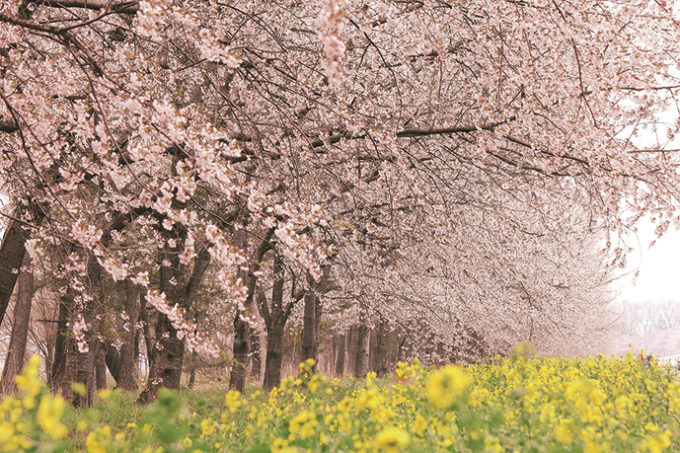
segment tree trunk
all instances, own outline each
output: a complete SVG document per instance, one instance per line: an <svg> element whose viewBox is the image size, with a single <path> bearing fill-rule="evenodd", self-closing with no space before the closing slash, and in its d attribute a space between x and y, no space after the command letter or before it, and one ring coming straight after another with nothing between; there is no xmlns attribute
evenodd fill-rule
<svg viewBox="0 0 680 453"><path fill-rule="evenodd" d="M72 304L72 295L68 292L58 300L58 320L56 334L55 345L51 370L48 380L48 385L53 392L55 392L62 387L63 380L64 380L67 355L67 349L69 341L67 329L67 325L69 314L69 310Z"/></svg>
<svg viewBox="0 0 680 453"><path fill-rule="evenodd" d="M109 344L104 345L105 361L107 369L108 367L109 372L115 381L117 386L119 386L120 378L120 367L121 363L120 356L120 352L113 347L113 346Z"/></svg>
<svg viewBox="0 0 680 453"><path fill-rule="evenodd" d="M250 375L256 378L259 382L261 371L261 351L259 335L258 329L250 325L248 331L251 369L250 367Z"/></svg>
<svg viewBox="0 0 680 453"><path fill-rule="evenodd" d="M168 318L163 314L159 312L156 327L156 336L159 346L152 348L149 361L150 365L149 374L147 381L147 385L140 395L139 402L151 402L156 399L158 388L163 387L173 389L179 389L180 384L184 353L184 341L177 338L177 331L172 325Z"/></svg>
<svg viewBox="0 0 680 453"><path fill-rule="evenodd" d="M269 242L275 230L272 227L265 235L254 255L250 265L247 269L241 268L238 272L238 279L243 283L246 288L246 298L244 302L245 314L239 309L235 315L234 321L233 364L230 376L229 389L238 391L243 393L245 389L249 348L248 335L250 328L249 324L243 317L255 312L254 296L258 277L256 272L259 270L260 264L267 251L272 247ZM247 237L244 230L240 230L236 236L236 242L243 251L246 251L247 243Z"/></svg>
<svg viewBox="0 0 680 453"><path fill-rule="evenodd" d="M98 342L96 346L95 359L95 373L96 389L99 390L105 389L107 385L106 373L107 369L105 355L105 348L103 343Z"/></svg>
<svg viewBox="0 0 680 453"><path fill-rule="evenodd" d="M67 360L67 368L70 364L71 369L66 372L71 377L75 370L75 378L72 382L83 384L86 391L82 394L71 394L73 405L77 407L88 407L92 404L97 383L96 378L95 356L97 347L94 340L95 312L101 301L102 289L102 269L94 256L88 255L87 274L89 282L89 291L94 300L83 302L83 306L76 310L77 315L71 320L73 325L81 319L85 327L82 340L85 344L81 346L72 341L73 346L70 350L71 356L71 361ZM70 381L66 380L64 384L70 386ZM70 389L65 391L69 393Z"/></svg>
<svg viewBox="0 0 680 453"><path fill-rule="evenodd" d="M300 363L310 358L317 360L316 314L316 298L313 289L309 289L304 297L304 307L303 324L301 344Z"/></svg>
<svg viewBox="0 0 680 453"><path fill-rule="evenodd" d="M75 367L76 371L74 382L80 383L85 386L85 393L81 395L74 393L72 402L75 407L88 407L92 404L96 387L95 360L94 350L91 346L85 351L80 351L76 345L75 355L76 359Z"/></svg>
<svg viewBox="0 0 680 453"><path fill-rule="evenodd" d="M91 332L84 331L84 352L79 351L75 337L68 329L65 321L62 336L58 336L54 362L52 387L60 393L66 400L70 400L77 407L88 406L92 401L95 385L93 346L91 340ZM76 310L74 297L72 292L69 288L61 300L60 317L61 323L62 309L64 315L70 322L71 326L82 317L86 327L91 326L91 304ZM80 394L74 394L72 383L80 383L84 388ZM63 354L63 359L58 358Z"/></svg>
<svg viewBox="0 0 680 453"><path fill-rule="evenodd" d="M156 328L156 340L159 345L154 351L151 368L157 368L153 374L155 385L173 389L179 389L184 356L184 341L178 338L178 332L166 315L159 313ZM179 272L179 262L177 256L180 248L176 245L166 249L164 255L166 264L161 265L160 289L166 296L166 300L171 304L177 303L186 308L187 302L183 297L179 288L181 276ZM153 394L154 400L156 395L154 390ZM173 285L172 279L177 280ZM148 380L151 381L152 372Z"/></svg>
<svg viewBox="0 0 680 453"><path fill-rule="evenodd" d="M283 302L284 275L283 260L279 254L275 254L273 266L273 281L271 303L271 309L268 308L266 295L263 293L258 293L258 302L262 313L265 319L265 323L267 331L267 349L265 363L265 372L263 386L264 390L268 391L280 385L281 377L281 370L283 358L283 336L285 325L289 316L290 310L295 302L292 299L288 306L284 307Z"/></svg>
<svg viewBox="0 0 680 453"><path fill-rule="evenodd" d="M230 376L229 389L238 391L242 393L245 391L245 386L247 370L248 350L248 331L249 327L247 322L242 319L242 314L239 309L235 316L233 324L234 328L233 359L233 364Z"/></svg>
<svg viewBox="0 0 680 453"><path fill-rule="evenodd" d="M140 291L140 319L142 322L142 328L144 336L144 346L145 344L147 362L150 360L151 352L153 348L153 342L150 327L150 323L147 315L146 302L145 296Z"/></svg>
<svg viewBox="0 0 680 453"><path fill-rule="evenodd" d="M324 280L322 280L322 284L317 287L319 292L315 292L315 300L314 323L314 338L315 342L314 351L314 358L317 363L317 368L322 369L321 363L322 355L322 346L320 330L320 326L322 315L323 308L321 299L320 294L324 290L323 285Z"/></svg>
<svg viewBox="0 0 680 453"><path fill-rule="evenodd" d="M158 388L163 387L179 390L183 365L185 340L178 337L178 332L165 314L159 313L155 331L156 343L149 352L149 373L146 385L138 399L139 402L151 402L156 399ZM172 304L177 304L183 308L188 309L199 288L210 260L210 256L207 249L203 249L199 254L194 264L194 268L188 282L184 283L184 276L180 269L180 265L178 256L184 244L184 240L176 242L171 248L169 240L162 255L160 271L160 289L166 296L166 300ZM176 237L183 237L180 233L175 232Z"/></svg>
<svg viewBox="0 0 680 453"><path fill-rule="evenodd" d="M370 348L372 352L371 355L371 363L370 370L376 372L377 376L382 376L388 373L389 369L389 335L387 323L381 320L377 327L372 333L371 343Z"/></svg>
<svg viewBox="0 0 680 453"><path fill-rule="evenodd" d="M365 376L368 371L368 367L370 336L370 332L368 327L362 320L362 323L359 327L357 337L357 350L355 370L355 376L361 378Z"/></svg>
<svg viewBox="0 0 680 453"><path fill-rule="evenodd" d="M190 358L190 376L189 381L187 386L189 390L193 390L195 385L196 378L197 360L197 355L196 351L193 351Z"/></svg>
<svg viewBox="0 0 680 453"><path fill-rule="evenodd" d="M18 274L25 256L25 244L31 233L29 229L21 222L14 219L20 218L27 209L19 204L14 210L7 226L0 250L0 325L1 325L17 280Z"/></svg>
<svg viewBox="0 0 680 453"><path fill-rule="evenodd" d="M65 399L70 400L75 407L86 407L92 404L95 388L95 370L94 351L89 332L85 332L85 339L88 347L81 352L75 339L70 334L67 338L66 345L66 357L63 377L60 381L59 385L61 394ZM87 326L90 316L86 309L78 312L84 318ZM74 393L72 383L82 384L83 388L81 392Z"/></svg>
<svg viewBox="0 0 680 453"><path fill-rule="evenodd" d="M349 375L355 375L356 371L357 356L358 348L358 330L359 330L357 326L350 326L347 342L347 356L345 362L346 367L345 373Z"/></svg>
<svg viewBox="0 0 680 453"><path fill-rule="evenodd" d="M335 367L335 375L342 376L344 372L345 361L346 341L346 336L343 334L336 336L337 342L336 356Z"/></svg>
<svg viewBox="0 0 680 453"><path fill-rule="evenodd" d="M267 346L263 387L263 391L268 391L275 387L279 386L281 381L281 372L283 353L283 339L284 323L274 321L268 330L267 335Z"/></svg>
<svg viewBox="0 0 680 453"><path fill-rule="evenodd" d="M117 387L126 390L131 390L136 389L138 384L137 377L137 357L135 353L135 343L137 335L136 322L138 318L139 292L139 287L127 279L126 282L126 299L125 310L127 317L122 335L123 339L123 343L120 349L120 359L119 374L117 380Z"/></svg>
<svg viewBox="0 0 680 453"><path fill-rule="evenodd" d="M17 389L14 377L21 372L22 367L23 368L31 310L33 291L33 271L27 268L31 265L28 255L24 260L24 265L18 276L17 295L14 311L12 328L10 336L10 340L0 383L0 393L7 394L14 393Z"/></svg>

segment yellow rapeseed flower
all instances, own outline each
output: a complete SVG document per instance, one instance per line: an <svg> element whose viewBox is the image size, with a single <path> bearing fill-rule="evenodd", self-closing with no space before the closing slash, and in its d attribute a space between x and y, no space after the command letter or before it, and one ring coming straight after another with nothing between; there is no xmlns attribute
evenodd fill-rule
<svg viewBox="0 0 680 453"><path fill-rule="evenodd" d="M242 403L240 397L241 396L239 392L234 390L229 390L225 396L225 403L227 406L230 413L234 413L241 404Z"/></svg>
<svg viewBox="0 0 680 453"><path fill-rule="evenodd" d="M67 426L60 422L65 406L65 401L60 397L45 396L41 400L38 409L37 416L38 422L41 427L51 438L56 440L61 439L67 434Z"/></svg>
<svg viewBox="0 0 680 453"><path fill-rule="evenodd" d="M108 389L101 389L97 394L100 399L105 400L109 399L112 395L112 390Z"/></svg>
<svg viewBox="0 0 680 453"><path fill-rule="evenodd" d="M400 429L393 427L385 429L378 433L375 439L375 444L376 448L386 453L395 453L401 451L409 446L411 441L408 433Z"/></svg>
<svg viewBox="0 0 680 453"><path fill-rule="evenodd" d="M555 437L560 443L565 444L571 444L573 440L573 422L570 420L562 420L555 429Z"/></svg>
<svg viewBox="0 0 680 453"><path fill-rule="evenodd" d="M433 372L428 380L426 388L428 398L432 404L441 409L451 407L464 392L470 383L470 379L460 367L448 365Z"/></svg>
<svg viewBox="0 0 680 453"><path fill-rule="evenodd" d="M39 369L40 361L39 356L34 354L28 361L21 374L15 377L15 381L19 389L24 391L33 396L37 395L40 391L41 387L41 383L38 376L39 374Z"/></svg>

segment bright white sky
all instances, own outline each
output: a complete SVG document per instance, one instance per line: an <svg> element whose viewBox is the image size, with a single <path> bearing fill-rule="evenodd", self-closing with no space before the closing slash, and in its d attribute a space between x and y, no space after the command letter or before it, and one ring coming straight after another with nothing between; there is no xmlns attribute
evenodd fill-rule
<svg viewBox="0 0 680 453"><path fill-rule="evenodd" d="M628 275L622 276L616 285L620 292L616 300L620 302L641 302L659 300L675 300L680 302L680 232L671 227L662 237L658 239L653 247L649 248L650 243L656 239L652 222L644 218L637 225L638 232L625 240L634 250L628 257L625 271ZM662 123L670 125L675 124L679 121L679 109L672 107L659 117L660 122L635 139L637 145L673 149L680 148L680 140L670 141L665 138L667 130ZM673 5L673 11L676 18L680 19L680 0L674 0ZM634 277L635 271L639 271L639 275Z"/></svg>
<svg viewBox="0 0 680 453"><path fill-rule="evenodd" d="M629 256L626 270L628 274L621 277L618 283L620 290L617 300L628 302L639 302L668 299L680 301L680 232L671 228L665 235L660 238L652 248L647 248L654 238L654 226L648 221L643 221L638 226L639 231L636 236L631 235L628 241L635 250ZM635 279L632 274L639 269L639 276Z"/></svg>

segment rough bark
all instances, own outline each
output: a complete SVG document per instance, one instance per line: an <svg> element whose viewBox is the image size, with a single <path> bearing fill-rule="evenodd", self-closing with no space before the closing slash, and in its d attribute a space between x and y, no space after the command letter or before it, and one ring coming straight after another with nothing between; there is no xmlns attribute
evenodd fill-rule
<svg viewBox="0 0 680 453"><path fill-rule="evenodd" d="M151 352L153 348L153 341L150 328L150 323L147 315L146 300L144 294L140 292L140 319L142 322L142 328L144 336L144 343L146 352L147 360L151 360L150 359Z"/></svg>
<svg viewBox="0 0 680 453"><path fill-rule="evenodd" d="M149 374L146 385L138 399L139 402L153 402L157 397L157 392L160 387L175 389L179 389L183 361L184 343L177 337L177 333L166 316L159 313L158 320L155 327L158 346L152 347L149 359Z"/></svg>
<svg viewBox="0 0 680 453"><path fill-rule="evenodd" d="M250 360L250 375L256 378L259 382L262 367L261 364L262 363L261 356L262 351L260 345L259 330L250 325L248 337L249 338Z"/></svg>
<svg viewBox="0 0 680 453"><path fill-rule="evenodd" d="M99 342L96 347L95 356L95 373L96 389L99 390L107 388L107 380L106 373L107 369L105 355L105 349L103 343Z"/></svg>
<svg viewBox="0 0 680 453"><path fill-rule="evenodd" d="M344 371L345 362L346 342L346 335L341 334L336 336L336 340L337 344L335 362L335 374L339 376L343 375Z"/></svg>
<svg viewBox="0 0 680 453"><path fill-rule="evenodd" d="M95 355L97 350L94 340L94 333L91 328L94 324L96 310L102 293L102 269L94 256L90 255L88 258L87 273L89 286L89 290L94 299L90 302L86 302L78 311L80 316L84 319L86 330L84 334L87 347L83 350L74 344L75 366L75 380L73 381L84 385L86 390L84 394L74 394L72 402L75 407L88 407L92 404L97 384L96 379Z"/></svg>
<svg viewBox="0 0 680 453"><path fill-rule="evenodd" d="M122 334L123 343L120 349L120 360L118 376L116 380L117 387L126 390L131 390L136 389L138 384L137 375L137 357L135 353L135 344L137 335L136 322L138 316L139 294L139 287L127 279L126 282L126 297L125 310L127 318Z"/></svg>
<svg viewBox="0 0 680 453"><path fill-rule="evenodd" d="M266 295L262 292L258 293L258 303L261 313L264 318L267 332L267 351L265 363L265 372L263 386L264 390L268 391L280 385L283 356L283 335L285 326L292 308L297 302L295 294L291 294L291 301L284 307L283 298L284 277L283 260L279 254L275 254L273 266L273 280L271 304L268 303Z"/></svg>
<svg viewBox="0 0 680 453"><path fill-rule="evenodd" d="M369 360L370 330L363 320L358 329L357 340L357 350L355 370L355 376L360 378L365 377L368 371Z"/></svg>
<svg viewBox="0 0 680 453"><path fill-rule="evenodd" d="M190 374L189 381L187 387L188 389L193 390L195 385L196 379L197 359L197 355L196 351L193 351L190 358Z"/></svg>
<svg viewBox="0 0 680 453"><path fill-rule="evenodd" d="M345 363L346 365L345 373L349 375L355 375L356 371L357 356L358 346L358 326L351 326L349 330L347 342L347 354Z"/></svg>
<svg viewBox="0 0 680 453"><path fill-rule="evenodd" d="M246 288L246 299L244 303L245 313L238 309L234 319L233 365L230 375L229 389L244 393L247 371L247 367L249 343L248 340L249 326L247 322L243 319L244 315L248 316L255 310L254 303L254 297L257 281L257 272L260 268L260 264L268 250L271 249L270 241L275 229L271 227L266 233L263 239L252 257L250 266L246 269L242 268L239 270L237 278L241 280ZM244 230L237 232L236 242L241 249L245 251L247 247L247 238Z"/></svg>
<svg viewBox="0 0 680 453"><path fill-rule="evenodd" d="M370 347L371 351L371 360L370 369L375 372L378 376L382 376L388 373L390 360L389 355L389 333L387 324L382 320L372 332L371 337L371 343Z"/></svg>
<svg viewBox="0 0 680 453"><path fill-rule="evenodd" d="M273 325L268 331L267 340L267 349L265 367L265 372L263 386L264 391L268 391L275 387L279 386L281 381L281 370L283 355L283 327L279 322L277 325Z"/></svg>
<svg viewBox="0 0 680 453"><path fill-rule="evenodd" d="M324 266L323 270L323 274L319 282L315 282L311 277L308 277L308 284L309 288L304 297L304 309L300 361L312 358L319 366L319 332L322 308L321 295L325 294L329 289L329 266Z"/></svg>
<svg viewBox="0 0 680 453"><path fill-rule="evenodd" d="M10 340L0 383L0 393L7 394L14 393L17 389L14 377L21 372L23 367L30 319L33 291L33 271L27 268L30 266L30 258L26 256L21 270L18 277L17 290L17 296L14 309L12 329L10 336Z"/></svg>
<svg viewBox="0 0 680 453"><path fill-rule="evenodd" d="M95 347L92 329L95 313L95 306L96 300L87 302L77 307L71 291L67 290L66 296L62 299L62 303L67 311L69 320L72 326L81 316L87 329L83 333L84 348L80 348L71 332L66 331L64 345L65 357L63 374L53 384L59 388L61 394L65 399L70 400L75 407L86 407L92 404L96 387L95 356ZM89 256L87 270L88 284L90 292L96 298L101 295L101 268L93 256ZM73 392L73 383L82 385L84 390L80 392Z"/></svg>
<svg viewBox="0 0 680 453"><path fill-rule="evenodd" d="M18 277L18 272L22 265L25 254L25 243L30 237L31 232L23 223L15 219L22 217L27 208L20 205L13 212L5 233L0 250L0 323L1 325L5 314Z"/></svg>
<svg viewBox="0 0 680 453"><path fill-rule="evenodd" d="M161 348L156 348L152 368L156 368L154 375L154 380L159 380L158 384L163 387L179 390L184 356L184 341L179 339L177 331L165 314L159 313L156 325L156 338ZM176 287L179 283L172 284L173 277L178 283L180 276L178 270L179 264L176 254L180 251L168 246L164 261L171 264L161 266L160 275L160 289L166 296L168 301L172 304L181 302L181 306L186 307L186 301L180 299L181 295Z"/></svg>
<svg viewBox="0 0 680 453"><path fill-rule="evenodd" d="M314 358L317 363L317 367L322 370L322 357L323 357L321 349L322 344L321 341L320 327L322 315L322 307L323 309L321 298L319 294L325 291L324 285L325 283L325 279L322 279L321 285L317 287L318 291L315 295L314 327L315 344L314 353ZM330 367L334 366L331 363Z"/></svg>
<svg viewBox="0 0 680 453"><path fill-rule="evenodd" d="M316 324L316 309L317 301L313 289L309 289L304 296L304 307L303 322L300 357L300 363L310 358L317 360L317 347Z"/></svg>
<svg viewBox="0 0 680 453"><path fill-rule="evenodd" d="M48 380L48 385L54 393L62 387L65 373L67 347L69 342L67 328L69 309L71 307L72 295L68 293L59 299L58 306L58 319L56 332L55 345L52 364Z"/></svg>
<svg viewBox="0 0 680 453"><path fill-rule="evenodd" d="M229 389L236 390L242 393L245 391L245 386L247 370L248 350L248 323L242 319L242 314L239 310L235 315L233 324L234 328L233 357L233 364L230 376Z"/></svg>
<svg viewBox="0 0 680 453"><path fill-rule="evenodd" d="M157 346L152 346L149 356L149 374L146 385L138 399L139 402L150 402L155 401L159 387L179 389L184 358L184 339L180 339L177 331L165 314L159 313L155 331ZM171 304L178 304L183 308L188 309L197 293L210 260L210 256L207 250L203 249L199 254L195 262L193 271L186 284L180 265L178 255L184 245L182 240L173 247L166 245L160 270L160 288Z"/></svg>
<svg viewBox="0 0 680 453"><path fill-rule="evenodd" d="M118 387L120 379L120 352L113 347L113 346L109 344L105 344L104 347L105 359L106 367L108 368L109 372L115 381Z"/></svg>

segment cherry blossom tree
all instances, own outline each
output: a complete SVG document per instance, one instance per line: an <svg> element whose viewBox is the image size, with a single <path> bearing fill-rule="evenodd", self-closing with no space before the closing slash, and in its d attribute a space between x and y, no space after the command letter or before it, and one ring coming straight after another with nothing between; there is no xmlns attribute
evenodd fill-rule
<svg viewBox="0 0 680 453"><path fill-rule="evenodd" d="M653 213L662 231L680 220L676 213L677 159L665 140L642 150L634 140L674 99L678 26L663 2L632 0L622 4L589 0L567 3L543 1L390 2L386 1L254 2L47 0L9 0L0 11L0 168L10 196L23 211L14 215L22 228L8 230L0 255L2 266L18 267L25 249L36 262L55 249L64 277L70 330L84 355L96 329L92 309L101 298L101 274L136 285L158 312L147 399L153 399L157 385L178 387L185 348L213 349L191 317L196 295L207 273L221 286L227 306L236 307L234 325L241 354L248 353L243 338L256 298L261 248L274 248L286 265L309 276L309 290L320 284L326 267L343 282L345 292L363 300L404 300L404 311L446 325L454 313L463 325L491 324L507 300L520 301L518 332L536 319L526 307L538 300L553 299L547 312L562 317L573 301L553 263L581 262L563 250L584 232L621 229L642 213ZM0 314L14 282L5 271L0 282ZM484 299L489 306L461 317L461 306ZM622 262L626 250L611 244L615 262ZM363 307L364 323L370 323L370 309ZM670 139L678 132L675 124L666 131ZM379 309L391 316L388 302Z"/></svg>

